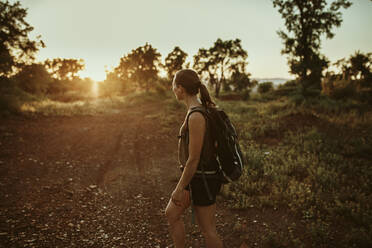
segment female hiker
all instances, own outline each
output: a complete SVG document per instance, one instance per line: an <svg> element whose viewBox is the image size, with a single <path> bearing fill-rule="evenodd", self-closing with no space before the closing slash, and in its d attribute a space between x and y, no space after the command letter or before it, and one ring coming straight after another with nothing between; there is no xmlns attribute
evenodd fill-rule
<svg viewBox="0 0 372 248"><path fill-rule="evenodd" d="M177 72L173 79L172 86L173 91L177 99L185 104L188 110L184 122L180 128L179 143L179 160L182 174L176 187L172 193L165 212L170 228L170 232L176 248L185 247L185 231L184 224L181 218L185 210L192 204L198 224L206 243L206 248L218 248L223 247L222 242L218 236L216 230L216 220L215 216L216 206L216 195L219 191L221 187L221 182L212 174L216 174L217 162L214 150L215 149L214 142L211 136L210 125L209 121L204 115L207 108L214 108L215 106L209 95L207 88L201 83L196 71L189 69L184 69ZM200 92L200 99L196 96ZM201 171L204 171L204 177L202 176Z"/></svg>

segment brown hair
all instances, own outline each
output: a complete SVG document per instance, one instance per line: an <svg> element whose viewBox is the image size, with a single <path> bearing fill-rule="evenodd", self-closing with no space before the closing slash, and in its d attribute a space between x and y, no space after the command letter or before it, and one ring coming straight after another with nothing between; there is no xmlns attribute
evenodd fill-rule
<svg viewBox="0 0 372 248"><path fill-rule="evenodd" d="M191 95L196 95L199 91L200 95L200 98L203 105L208 108L216 106L214 102L212 101L207 88L206 87L200 80L198 75L195 70L189 69L183 69L176 72L174 80L175 84L183 86L188 94Z"/></svg>

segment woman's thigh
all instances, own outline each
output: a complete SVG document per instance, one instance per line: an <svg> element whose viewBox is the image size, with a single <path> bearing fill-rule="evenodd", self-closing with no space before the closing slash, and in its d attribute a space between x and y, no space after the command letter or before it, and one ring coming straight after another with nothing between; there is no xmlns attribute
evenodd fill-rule
<svg viewBox="0 0 372 248"><path fill-rule="evenodd" d="M202 232L216 232L216 219L215 215L216 209L216 204L211 204L213 205L205 206L193 206L195 209L195 211L199 226Z"/></svg>

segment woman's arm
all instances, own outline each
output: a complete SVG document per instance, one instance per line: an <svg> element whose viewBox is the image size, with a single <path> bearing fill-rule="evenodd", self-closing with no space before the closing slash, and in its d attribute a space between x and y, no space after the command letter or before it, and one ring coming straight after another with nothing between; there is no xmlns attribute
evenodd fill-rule
<svg viewBox="0 0 372 248"><path fill-rule="evenodd" d="M176 203L182 200L182 193L185 188L190 182L197 169L198 163L199 163L204 139L204 134L206 130L206 122L204 116L199 112L195 112L189 116L189 121L188 125L189 133L189 155L187 161L180 179L176 187L176 188L172 194L172 200Z"/></svg>

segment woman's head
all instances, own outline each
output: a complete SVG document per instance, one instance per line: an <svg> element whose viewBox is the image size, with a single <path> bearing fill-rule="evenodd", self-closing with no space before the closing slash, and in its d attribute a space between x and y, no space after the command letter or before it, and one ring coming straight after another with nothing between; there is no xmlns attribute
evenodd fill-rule
<svg viewBox="0 0 372 248"><path fill-rule="evenodd" d="M173 90L178 100L183 100L185 95L194 96L200 91L200 99L203 105L207 107L214 107L215 103L211 99L208 91L205 85L201 83L198 74L194 70L190 69L184 69L177 71L174 77L172 85L173 86Z"/></svg>

